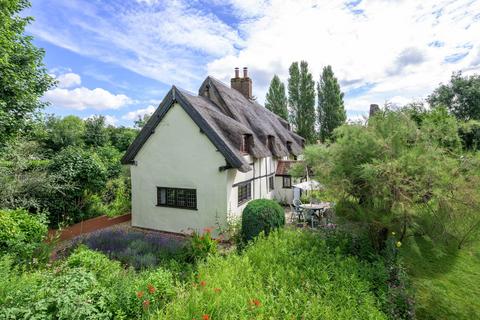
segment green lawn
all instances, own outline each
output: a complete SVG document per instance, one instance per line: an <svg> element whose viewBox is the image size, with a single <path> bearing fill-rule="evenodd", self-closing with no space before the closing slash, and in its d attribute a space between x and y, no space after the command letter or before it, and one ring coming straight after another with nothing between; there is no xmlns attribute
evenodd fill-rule
<svg viewBox="0 0 480 320"><path fill-rule="evenodd" d="M416 291L416 306L418 319L480 319L480 241L467 248L459 250L442 250L429 239L419 237L408 239L401 251L410 274L413 286Z"/></svg>

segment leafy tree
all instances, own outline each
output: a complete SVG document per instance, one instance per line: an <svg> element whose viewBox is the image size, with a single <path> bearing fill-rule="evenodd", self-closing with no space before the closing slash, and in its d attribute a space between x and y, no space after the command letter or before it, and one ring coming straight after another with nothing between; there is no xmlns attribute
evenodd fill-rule
<svg viewBox="0 0 480 320"><path fill-rule="evenodd" d="M106 129L105 122L105 117L101 115L95 116L89 118L85 120L85 127L84 140L86 145L96 147L103 146L107 144L109 138L108 133Z"/></svg>
<svg viewBox="0 0 480 320"><path fill-rule="evenodd" d="M32 21L32 17L23 17L18 14L31 4L26 0L2 0L0 4L0 145L18 132L22 130L33 112L46 104L40 101L40 97L55 83L48 74L43 62L44 50L35 47L32 43L32 37L25 35L25 27Z"/></svg>
<svg viewBox="0 0 480 320"><path fill-rule="evenodd" d="M55 201L51 204L50 211L52 213L51 222L57 222L61 221L72 222L77 222L87 217L85 216L89 204L88 200L88 196L99 192L104 188L107 181L107 171L100 158L89 150L85 150L78 147L74 147L70 146L60 151L53 157L52 162L49 167L49 172L61 174L62 182L65 187L63 190L64 194L53 194L51 198Z"/></svg>
<svg viewBox="0 0 480 320"><path fill-rule="evenodd" d="M335 142L329 146L311 146L305 150L305 165L312 169L318 179L337 195L339 199L336 208L336 213L349 219L365 222L370 226L372 238L379 249L384 245L389 229L400 233L400 241L411 231L428 234L433 238L446 241L454 240L459 247L478 236L480 229L480 217L476 213L480 208L480 159L478 155L462 154L455 119L442 109L436 109L424 114L421 126L417 124L405 110L380 112L370 119L367 127L357 124L341 126L334 131ZM298 168L294 172L300 172L302 168Z"/></svg>
<svg viewBox="0 0 480 320"><path fill-rule="evenodd" d="M346 113L344 108L343 95L340 89L340 87L331 67L330 65L323 68L320 80L317 84L318 104L317 108L319 128L319 136L322 142L332 137L333 130L343 124L346 120Z"/></svg>
<svg viewBox="0 0 480 320"><path fill-rule="evenodd" d="M129 146L133 141L137 135L138 131L132 128L120 127L108 126L106 130L107 130L109 137L110 143L121 152L125 152Z"/></svg>
<svg viewBox="0 0 480 320"><path fill-rule="evenodd" d="M293 62L289 68L288 91L288 104L290 109L289 112L290 122L295 125L295 129L297 126L297 114L299 109L300 93L300 73L299 66L298 62Z"/></svg>
<svg viewBox="0 0 480 320"><path fill-rule="evenodd" d="M480 120L480 75L462 76L462 72L457 72L452 74L449 84L442 84L429 96L427 100L431 106L443 106L445 107L460 120Z"/></svg>
<svg viewBox="0 0 480 320"><path fill-rule="evenodd" d="M140 116L135 120L134 121L134 127L138 129L142 129L148 121L150 119L151 115L152 114L146 114L142 116Z"/></svg>
<svg viewBox="0 0 480 320"><path fill-rule="evenodd" d="M8 142L0 159L0 208L8 208L12 209L21 208L25 208L32 212L41 212L49 209L52 194L59 194L61 198L65 188L65 184L60 182L60 177L57 172L50 173L48 170L49 161L44 159L40 145L36 142L32 141L25 141L17 139Z"/></svg>
<svg viewBox="0 0 480 320"><path fill-rule="evenodd" d="M297 62L292 63L289 70L290 76L288 83L289 98L289 102L291 114L291 120L295 127L298 134L305 138L308 143L311 143L315 141L315 84L312 75L308 70L308 63L305 61L300 61L300 68Z"/></svg>
<svg viewBox="0 0 480 320"><path fill-rule="evenodd" d="M54 151L58 151L68 146L82 146L84 142L85 128L85 122L80 118L74 115L70 115L63 118L52 116L48 117L46 124L46 132L43 140L46 146Z"/></svg>
<svg viewBox="0 0 480 320"><path fill-rule="evenodd" d="M122 166L120 160L122 156L122 152L110 145L105 145L107 146L98 147L94 150L102 162L105 167L106 171L107 178L111 179L119 176L122 170Z"/></svg>
<svg viewBox="0 0 480 320"><path fill-rule="evenodd" d="M277 75L274 76L270 84L269 90L266 95L266 100L265 104L266 108L273 112L282 118L288 121L288 104L286 95L285 91L285 87Z"/></svg>
<svg viewBox="0 0 480 320"><path fill-rule="evenodd" d="M480 121L475 120L471 120L464 123L460 124L459 133L463 143L463 147L468 150L480 150Z"/></svg>

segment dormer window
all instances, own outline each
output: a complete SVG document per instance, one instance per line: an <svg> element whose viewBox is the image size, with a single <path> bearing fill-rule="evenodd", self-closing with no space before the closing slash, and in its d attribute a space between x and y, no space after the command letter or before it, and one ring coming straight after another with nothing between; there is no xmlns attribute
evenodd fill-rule
<svg viewBox="0 0 480 320"><path fill-rule="evenodd" d="M267 145L268 149L272 151L274 146L274 136L269 135L268 137L267 135Z"/></svg>
<svg viewBox="0 0 480 320"><path fill-rule="evenodd" d="M287 148L288 152L290 152L291 154L292 150L292 142L291 141L287 141Z"/></svg>
<svg viewBox="0 0 480 320"><path fill-rule="evenodd" d="M242 137L240 148L240 152L243 153L248 154L249 152L250 147L249 145L250 139L250 135L246 134L243 134Z"/></svg>

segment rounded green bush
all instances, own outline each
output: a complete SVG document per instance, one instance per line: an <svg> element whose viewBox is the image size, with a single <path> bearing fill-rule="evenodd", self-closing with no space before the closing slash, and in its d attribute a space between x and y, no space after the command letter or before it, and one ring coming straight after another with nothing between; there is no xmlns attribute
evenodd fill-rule
<svg viewBox="0 0 480 320"><path fill-rule="evenodd" d="M285 216L283 208L275 201L266 199L258 199L250 202L243 211L242 218L241 232L243 240L247 241L252 239L258 235L263 231L267 236L271 230L281 227L285 225Z"/></svg>

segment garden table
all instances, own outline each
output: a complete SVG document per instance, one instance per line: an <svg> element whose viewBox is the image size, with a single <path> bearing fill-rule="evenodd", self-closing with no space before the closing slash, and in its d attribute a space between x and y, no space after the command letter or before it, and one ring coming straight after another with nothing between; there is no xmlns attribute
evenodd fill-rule
<svg viewBox="0 0 480 320"><path fill-rule="evenodd" d="M323 213L324 213L326 209L330 208L330 203L326 202L323 203L313 204L312 203L308 204L304 204L300 205L301 208L307 212L311 212L312 214L311 215L317 218L319 222L322 217L323 217ZM313 217L311 219L312 225L312 229L313 227Z"/></svg>

